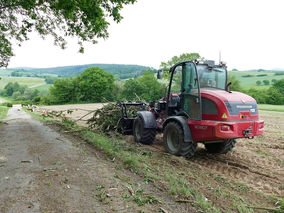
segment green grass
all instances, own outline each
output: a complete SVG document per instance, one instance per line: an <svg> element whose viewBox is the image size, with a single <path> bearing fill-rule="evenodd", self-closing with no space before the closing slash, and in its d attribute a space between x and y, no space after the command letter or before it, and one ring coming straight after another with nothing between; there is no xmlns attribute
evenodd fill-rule
<svg viewBox="0 0 284 213"><path fill-rule="evenodd" d="M272 72L257 72L239 71L229 71L229 74L232 75L236 76L237 79L240 80L240 83L243 89L248 89L254 87L252 88L259 89L267 89L271 86L269 85L263 85L263 83L262 81L267 79L268 80L270 81L270 85L272 80L272 79L279 80L284 78L284 75L274 75L274 73ZM256 85L256 81L258 81L258 80L262 82L262 84L259 86ZM246 75L253 75L253 77L242 77ZM256 75L263 75L261 74L265 74L268 76L264 76L260 77Z"/></svg>
<svg viewBox="0 0 284 213"><path fill-rule="evenodd" d="M276 105L262 104L258 104L259 111L260 110L271 111L284 112L284 105Z"/></svg>
<svg viewBox="0 0 284 213"><path fill-rule="evenodd" d="M0 89L3 89L6 85L7 83L12 82L12 83L17 82L21 85L31 86L39 84L44 83L44 79L42 78L25 77L2 77L2 79L0 81Z"/></svg>
<svg viewBox="0 0 284 213"><path fill-rule="evenodd" d="M0 103L7 102L11 101L5 97L0 97Z"/></svg>
<svg viewBox="0 0 284 213"><path fill-rule="evenodd" d="M0 119L2 119L6 117L8 112L9 108L4 106L0 106Z"/></svg>
<svg viewBox="0 0 284 213"><path fill-rule="evenodd" d="M36 89L40 91L41 92L49 91L49 88L53 85L51 84L46 84L36 87L32 88L35 89Z"/></svg>

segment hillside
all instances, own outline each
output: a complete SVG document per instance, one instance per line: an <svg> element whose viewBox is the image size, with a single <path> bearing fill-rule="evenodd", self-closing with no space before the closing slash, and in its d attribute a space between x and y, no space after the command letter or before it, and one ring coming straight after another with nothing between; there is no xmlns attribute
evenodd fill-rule
<svg viewBox="0 0 284 213"><path fill-rule="evenodd" d="M145 66L135 65L113 64L86 64L86 65L64 66L60 67L46 68L14 68L4 69L0 71L0 76L9 76L13 71L20 73L20 75L29 77L31 76L38 77L36 76L52 75L60 77L64 77L75 76L81 74L86 68L93 67L98 67L104 69L105 71L114 75L116 79L125 79L133 77L142 75L145 70L148 69L153 69L153 68Z"/></svg>
<svg viewBox="0 0 284 213"><path fill-rule="evenodd" d="M243 89L248 89L252 87L259 89L265 89L269 88L270 84L272 84L274 80L279 80L283 78L284 78L284 72L282 71L265 70L265 71L258 72L260 71L229 71L228 73L229 75L233 75L239 80L241 85ZM269 84L268 85L264 85L263 80L268 80L269 82ZM256 82L259 81L261 82L261 85L257 86Z"/></svg>

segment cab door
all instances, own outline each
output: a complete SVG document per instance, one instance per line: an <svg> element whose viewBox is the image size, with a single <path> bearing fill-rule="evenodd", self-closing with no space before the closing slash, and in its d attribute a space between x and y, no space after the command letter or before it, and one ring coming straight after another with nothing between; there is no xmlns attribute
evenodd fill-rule
<svg viewBox="0 0 284 213"><path fill-rule="evenodd" d="M188 114L191 120L201 120L201 96L200 91L199 80L197 71L196 66L193 62L187 62L182 65L182 75L181 96L181 106L182 110Z"/></svg>

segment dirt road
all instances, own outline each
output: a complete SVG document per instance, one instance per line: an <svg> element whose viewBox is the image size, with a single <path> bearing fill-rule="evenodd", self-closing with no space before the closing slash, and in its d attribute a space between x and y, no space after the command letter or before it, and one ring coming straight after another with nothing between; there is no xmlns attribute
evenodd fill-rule
<svg viewBox="0 0 284 213"><path fill-rule="evenodd" d="M59 134L56 130L57 126L47 126L39 121L35 120L29 115L22 110L20 106L14 106L10 110L6 119L2 121L5 123L0 127L0 213L10 213L57 212L150 212L159 212L160 208L165 209L170 212L196 212L192 208L187 205L178 205L174 202L166 195L159 191L149 184L144 184L143 179L120 167L113 161L114 159L108 161L103 155L79 139L75 139L71 136ZM142 192L157 198L160 202L153 204L147 204L140 206L133 200L130 190Z"/></svg>
<svg viewBox="0 0 284 213"><path fill-rule="evenodd" d="M33 88L41 86L46 84L46 82L44 82L42 83L30 86L29 87L29 88Z"/></svg>

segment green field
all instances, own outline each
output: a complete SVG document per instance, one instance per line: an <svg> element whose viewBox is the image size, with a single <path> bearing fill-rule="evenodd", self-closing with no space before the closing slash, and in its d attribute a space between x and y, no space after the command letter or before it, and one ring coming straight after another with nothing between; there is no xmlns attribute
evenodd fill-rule
<svg viewBox="0 0 284 213"><path fill-rule="evenodd" d="M46 81L42 78L26 77L2 77L2 79L0 81L0 89L3 89L7 83L12 82L12 83L17 82L21 85L31 86L43 83Z"/></svg>
<svg viewBox="0 0 284 213"><path fill-rule="evenodd" d="M262 104L258 104L258 108L261 110L269 111L273 111L284 112L284 105L276 105Z"/></svg>
<svg viewBox="0 0 284 213"><path fill-rule="evenodd" d="M41 92L49 91L50 86L52 86L52 84L46 84L36 87L32 88L35 89L36 89L40 91Z"/></svg>
<svg viewBox="0 0 284 213"><path fill-rule="evenodd" d="M253 87L256 89L268 89L270 85L263 85L263 82L261 81L265 80L269 80L271 85L273 79L278 80L284 78L284 75L275 75L275 73L273 72L262 72L236 71L229 71L229 74L232 75L236 76L236 78L240 81L242 88L247 89ZM258 80L262 82L262 84L259 86L256 85L256 81L258 81ZM252 75L252 77L242 77L246 75ZM263 75L265 74L268 76L256 76L259 75Z"/></svg>

